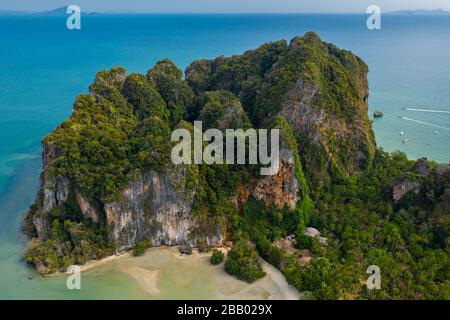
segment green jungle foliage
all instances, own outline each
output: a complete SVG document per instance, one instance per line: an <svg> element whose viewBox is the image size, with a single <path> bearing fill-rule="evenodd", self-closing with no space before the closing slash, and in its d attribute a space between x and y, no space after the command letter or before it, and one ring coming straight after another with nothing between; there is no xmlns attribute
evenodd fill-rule
<svg viewBox="0 0 450 320"><path fill-rule="evenodd" d="M236 242L228 253L227 260L225 263L225 269L228 273L237 277L239 279L251 283L260 278L264 277L265 273L262 269L261 265L258 259L258 255L250 243L241 241L242 242Z"/></svg>
<svg viewBox="0 0 450 320"><path fill-rule="evenodd" d="M411 169L413 163L402 153L389 154L379 150L376 155L372 169L365 175L351 177L347 180L317 189L312 196L315 205L311 213L311 224L319 229L330 240L327 247L321 246L317 240L297 233L296 244L299 249L309 249L314 257L308 265L300 266L296 258L287 254L272 244L274 240L284 237L293 232L299 217L286 209L280 210L265 207L264 202L251 200L246 203L242 215L235 219L235 227L241 231L239 238L253 240L259 253L265 259L282 270L288 281L302 291L309 292L310 297L316 299L448 299L450 295L450 238L449 234L450 182L450 171L444 176L438 178L434 172L426 177L419 177L423 186L419 194L410 193L398 203L392 201L390 194L392 186L398 176L402 176ZM367 291L365 282L368 277L366 270L369 265L378 265L381 270L382 283L381 290Z"/></svg>
<svg viewBox="0 0 450 320"><path fill-rule="evenodd" d="M150 244L148 240L143 240L137 244L133 249L133 255L136 256L142 256L150 246Z"/></svg>
<svg viewBox="0 0 450 320"><path fill-rule="evenodd" d="M210 260L211 264L216 265L220 264L224 259L224 255L221 251L217 250L213 250L212 256L211 256Z"/></svg>
<svg viewBox="0 0 450 320"><path fill-rule="evenodd" d="M404 154L398 152L390 154L375 148L370 121L364 108L367 97L367 66L353 54L321 41L317 35L310 33L291 40L269 43L238 56L198 61L187 67L185 80L181 71L169 60L160 61L144 75L136 74L127 75L125 69L118 67L98 73L88 92L76 98L72 116L43 140L44 148L52 159L42 176L47 180L69 179L70 189L67 201L44 213L44 190L40 191L25 220L24 230L32 237L38 235L33 221L49 221L49 234L43 239L32 239L25 255L26 261L36 266L43 274L64 270L67 266L106 256L115 252L103 208L105 203L120 200L125 187L140 174L152 171L165 172L170 164L171 132L173 128L184 128L192 132L194 120L202 120L205 128L276 128L281 130L281 147L293 151L295 177L299 186L299 201L294 209L269 206L251 197L238 209L233 201L241 189L260 179L257 165L195 165L184 167L186 189L196 191L191 214L207 227L221 224L234 242L225 262L225 270L239 279L251 282L264 276L260 257L281 270L289 282L313 299L450 299L450 169L427 161L428 174L420 173ZM281 110L298 85L315 90L311 106L344 123L358 128L354 139L339 139L337 127L322 128L318 137L302 133ZM296 234L295 250L309 250L312 260L301 265L297 256L274 245L275 241ZM382 289L370 291L366 289L366 268L376 264L381 268ZM404 179L418 182L419 192L410 192L397 201L392 198L392 188ZM96 222L83 216L77 203L76 192L83 194L100 214ZM316 228L329 240L326 246L302 233L308 225ZM132 250L135 255L142 255L150 244L143 240ZM215 250L210 263L220 263L224 257ZM361 153L359 169L350 165Z"/></svg>

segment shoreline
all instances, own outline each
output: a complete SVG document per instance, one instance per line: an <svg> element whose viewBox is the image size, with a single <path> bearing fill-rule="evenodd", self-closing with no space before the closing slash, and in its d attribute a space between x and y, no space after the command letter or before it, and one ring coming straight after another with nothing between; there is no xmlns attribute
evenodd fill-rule
<svg viewBox="0 0 450 320"><path fill-rule="evenodd" d="M119 252L114 254L100 259L87 261L85 264L79 265L74 265L79 267L80 272L85 272L93 269L102 267L110 263L126 258L138 258L141 256L134 256L130 250ZM160 246L153 246L147 249L146 253L152 250L159 249L166 249L170 250L173 254L175 258L182 259L187 257L204 256L209 256L209 252L200 252L197 247L192 247L192 253L188 255L189 254L183 254L178 251L179 245L169 246L162 245ZM65 271L67 272L58 271L45 275L41 275L42 277L47 278L59 277L62 276L69 275L72 273ZM222 246L218 247L212 248L221 251L226 255L231 248L232 247L226 246Z"/></svg>
<svg viewBox="0 0 450 320"><path fill-rule="evenodd" d="M164 299L164 288L160 282L171 272L165 263L176 264L179 268L200 267L211 272L212 279L216 279L217 283L213 285L215 293L213 299L255 299L298 300L306 299L304 295L288 283L282 272L261 258L261 263L266 276L250 284L239 280L225 272L223 263L217 266L213 266L208 262L212 251L200 252L197 248L193 248L192 254L183 254L179 252L178 246L156 246L150 248L141 256L135 256L129 251L109 256L102 259L89 261L83 265L79 266L81 273L104 267L112 266L113 270L125 274L150 297L158 299ZM189 275L182 275L175 275L177 283L186 284L191 282ZM62 277L72 274L67 272L58 272L43 276L47 278ZM231 247L224 246L215 248L226 254ZM162 256L166 259L162 263L156 262ZM148 261L153 262L148 265Z"/></svg>
<svg viewBox="0 0 450 320"><path fill-rule="evenodd" d="M129 257L133 257L131 253L132 252L127 251L125 252L112 255L96 260L90 260L84 264L80 265L75 265L73 266L78 266L80 272L84 272L97 268L99 268L108 264L116 261L122 258ZM59 272L55 272L48 274L44 275L40 275L44 278L53 278L60 277L72 274L73 273L65 271L67 272L57 271Z"/></svg>
<svg viewBox="0 0 450 320"><path fill-rule="evenodd" d="M262 267L267 276L264 277L269 277L277 286L286 300L306 300L306 296L299 291L293 286L289 284L284 276L281 271L276 268L268 262L261 258Z"/></svg>

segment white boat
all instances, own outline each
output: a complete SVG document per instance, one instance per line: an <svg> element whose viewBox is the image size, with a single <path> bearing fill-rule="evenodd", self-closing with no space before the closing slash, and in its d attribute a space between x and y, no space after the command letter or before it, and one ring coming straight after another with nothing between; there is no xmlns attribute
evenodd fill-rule
<svg viewBox="0 0 450 320"><path fill-rule="evenodd" d="M404 134L403 130L401 133L400 131L400 135L404 135Z"/></svg>

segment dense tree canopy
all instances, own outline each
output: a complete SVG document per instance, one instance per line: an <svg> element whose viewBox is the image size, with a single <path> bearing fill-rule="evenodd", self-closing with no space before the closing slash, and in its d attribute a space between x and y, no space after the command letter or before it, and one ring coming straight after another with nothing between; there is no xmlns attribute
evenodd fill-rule
<svg viewBox="0 0 450 320"><path fill-rule="evenodd" d="M69 265L103 257L114 252L103 208L105 203L120 199L127 184L142 173L163 172L170 166L171 132L175 127L193 131L193 121L202 119L204 128L260 128L281 129L281 148L292 151L293 175L298 186L298 200L295 206L276 207L250 195L238 206L234 201L241 191L260 181L258 165L191 165L186 170L186 187L195 191L191 214L199 221L221 223L233 244L224 268L237 278L250 282L264 276L259 258L263 258L281 270L289 282L315 299L450 299L450 171L447 166L427 161L411 161L401 152L388 153L376 148L367 111L367 66L352 53L323 42L312 32L289 42L280 41L267 44L238 56L197 61L186 69L186 78L170 59L160 61L144 75L127 73L120 67L98 72L89 94L81 95L76 99L71 117L44 139L44 147L51 157L43 175L46 180L68 179L70 186L67 200L54 206L50 212L44 212L44 189L40 192L26 219L25 229L32 236L36 236L36 220L48 219L49 239L33 240L25 256L28 261L47 273L64 269ZM76 196L82 193L101 214L96 222L82 216ZM381 268L382 289L370 291L366 289L367 269L372 264ZM326 244L303 233L307 226L316 227L328 240ZM292 252L275 244L293 233L297 238ZM393 196L393 189L405 182L415 187L397 198ZM142 241L133 249L136 255L143 254L150 243ZM296 252L309 253L311 260L301 264ZM215 251L212 263L221 263L223 256Z"/></svg>

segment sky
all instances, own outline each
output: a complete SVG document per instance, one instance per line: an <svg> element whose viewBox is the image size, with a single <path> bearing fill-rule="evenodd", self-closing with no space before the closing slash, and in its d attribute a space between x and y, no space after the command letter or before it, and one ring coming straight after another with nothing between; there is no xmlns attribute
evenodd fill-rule
<svg viewBox="0 0 450 320"><path fill-rule="evenodd" d="M37 11L43 11L73 4L79 6L84 11L98 11L103 12L107 11L161 13L171 12L178 13L208 12L223 13L249 13L253 12L264 13L286 13L337 12L341 13L348 12L355 12L364 13L369 5L378 5L384 11L390 11L410 9L434 9L439 8L450 10L450 0L327 0L0 0L0 10Z"/></svg>

